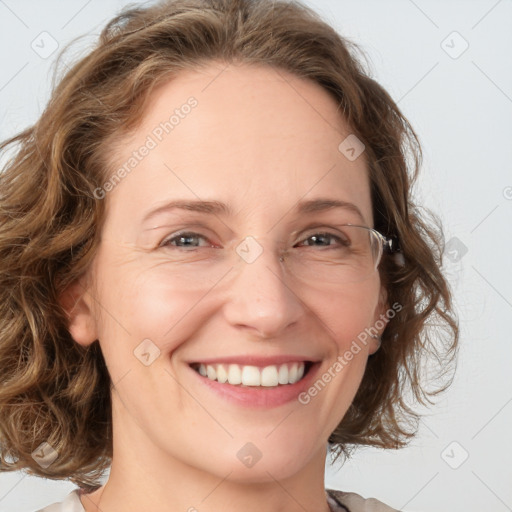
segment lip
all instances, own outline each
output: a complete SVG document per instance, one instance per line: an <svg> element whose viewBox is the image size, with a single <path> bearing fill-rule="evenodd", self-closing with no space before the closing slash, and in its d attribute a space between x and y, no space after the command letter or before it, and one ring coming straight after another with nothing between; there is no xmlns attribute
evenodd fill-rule
<svg viewBox="0 0 512 512"><path fill-rule="evenodd" d="M189 365L187 366L191 373L193 378L197 380L200 385L204 385L206 389L222 399L236 405L248 408L258 408L268 409L277 407L294 401L298 402L298 396L304 391L309 388L317 373L321 363L318 361L312 363L308 371L301 380L293 384L281 385L274 387L257 387L238 385L233 385L211 380L201 375ZM211 363L221 364L223 362L228 362L229 358L233 360L232 364L236 364L243 360L265 359L265 363L261 366L267 366L274 363L278 358L252 358L248 357L240 358L233 357L224 359L215 359L207 360ZM289 357L281 362L292 361ZM296 359L294 361L306 361L307 359ZM268 363L270 360L274 362Z"/></svg>
<svg viewBox="0 0 512 512"><path fill-rule="evenodd" d="M307 356L287 355L271 356L261 356L241 355L239 356L231 356L215 358L195 360L188 362L189 365L200 364L237 364L246 366L248 365L262 367L274 365L278 365L290 362L309 362L316 363L319 361Z"/></svg>

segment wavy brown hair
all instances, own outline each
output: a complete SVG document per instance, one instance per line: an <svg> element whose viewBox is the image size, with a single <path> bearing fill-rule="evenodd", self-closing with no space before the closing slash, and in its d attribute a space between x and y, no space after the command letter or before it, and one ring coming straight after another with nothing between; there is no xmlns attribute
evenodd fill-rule
<svg viewBox="0 0 512 512"><path fill-rule="evenodd" d="M357 444L399 449L417 432L419 416L415 403L426 404L452 381L448 368L454 367L458 339L458 328L449 287L441 271L444 240L439 219L419 210L411 196L421 163L421 147L415 132L388 93L371 76L361 62L359 47L341 36L315 12L300 3L276 0L168 0L146 8L128 7L106 25L95 47L65 73L54 87L49 103L37 123L0 144L0 150L15 149L0 175L0 471L21 470L47 478L68 479L84 488L95 487L112 458L111 381L97 340L87 348L75 342L68 331L68 318L59 300L63 291L87 271L96 253L105 214L105 203L93 193L112 174L111 149L138 125L152 89L184 70L197 69L213 60L228 64L262 64L314 81L332 96L353 133L366 144L375 230L398 239L404 264L385 256L379 269L390 303L403 306L383 332L381 349L369 358L364 378L351 407L328 440L336 455L348 454ZM59 455L48 467L42 467L31 454L46 441ZM425 365L429 360L445 379L422 381Z"/></svg>

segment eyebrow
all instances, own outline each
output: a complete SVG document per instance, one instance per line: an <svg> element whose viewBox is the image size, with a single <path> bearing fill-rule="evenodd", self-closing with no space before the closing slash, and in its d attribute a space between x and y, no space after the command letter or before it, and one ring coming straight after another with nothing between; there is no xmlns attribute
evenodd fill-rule
<svg viewBox="0 0 512 512"><path fill-rule="evenodd" d="M169 212L175 209L181 209L183 210L229 217L233 215L233 210L225 203L214 200L173 200L155 209L149 211L143 218L143 224L159 214ZM311 200L300 201L295 208L295 213L304 215L312 213L321 212L336 208L341 208L353 212L364 222L364 218L360 210L355 204L341 200L328 198L319 198Z"/></svg>

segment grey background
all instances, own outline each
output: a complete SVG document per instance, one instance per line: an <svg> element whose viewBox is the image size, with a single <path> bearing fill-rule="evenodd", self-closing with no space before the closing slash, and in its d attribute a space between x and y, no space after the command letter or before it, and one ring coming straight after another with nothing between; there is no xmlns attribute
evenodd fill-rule
<svg viewBox="0 0 512 512"><path fill-rule="evenodd" d="M508 434L512 421L512 383L510 377L512 354L509 320L512 316L511 228L512 224L512 30L512 4L511 0L438 1L416 0L369 1L310 0L306 2L347 37L360 44L368 54L375 78L388 90L417 131L425 152L425 162L415 194L419 204L435 211L442 218L449 250L444 268L452 286L461 325L461 349L457 375L453 386L422 421L420 433L408 448L396 452L363 448L345 465L327 469L326 486L377 497L388 504L407 511L512 511L512 445ZM78 35L89 34L68 54L70 58L84 55L105 23L128 2L109 0L27 1L0 0L0 139L4 139L37 120L49 96L52 64L58 52L42 57L33 48L46 30L61 48ZM0 512L29 512L61 499L75 486L68 482L55 482L18 473L0 474Z"/></svg>

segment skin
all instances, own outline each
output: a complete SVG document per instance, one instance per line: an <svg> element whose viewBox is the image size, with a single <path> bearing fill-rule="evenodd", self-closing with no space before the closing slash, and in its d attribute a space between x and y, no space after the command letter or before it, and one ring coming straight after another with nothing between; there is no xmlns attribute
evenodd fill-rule
<svg viewBox="0 0 512 512"><path fill-rule="evenodd" d="M199 103L106 197L107 215L98 252L88 273L61 297L69 312L71 333L75 341L85 346L99 340L112 380L114 452L109 481L94 493L80 497L86 511L125 512L140 510L222 512L329 511L323 486L327 439L347 411L361 381L368 356L378 348L370 341L307 406L294 401L271 409L242 407L213 394L189 369L187 362L220 356L298 354L321 360L319 376L326 372L363 329L372 325L387 310L386 297L377 272L364 281L339 287L323 283L300 283L288 272L277 251L281 240L292 246L291 231L303 231L312 219L330 227L338 215L347 221L372 227L372 209L365 157L350 162L337 148L350 131L329 94L317 84L271 67L213 63L197 71L188 71L154 89L141 126L112 151L112 161L121 166L156 127L192 95ZM208 261L200 263L204 279L192 279L188 261L175 256L176 248L158 247L163 239L191 224L220 249L233 248L248 235L254 237L264 250L252 264L233 257L225 269L233 268L221 280L208 279ZM143 214L170 199L216 199L232 206L233 217L179 211L167 212L142 225ZM300 199L326 197L353 202L362 212L363 221L350 211L336 210L299 216L289 213ZM160 355L147 367L134 354L135 348L146 338L160 349ZM250 440L263 455L255 465L246 468L236 454Z"/></svg>

